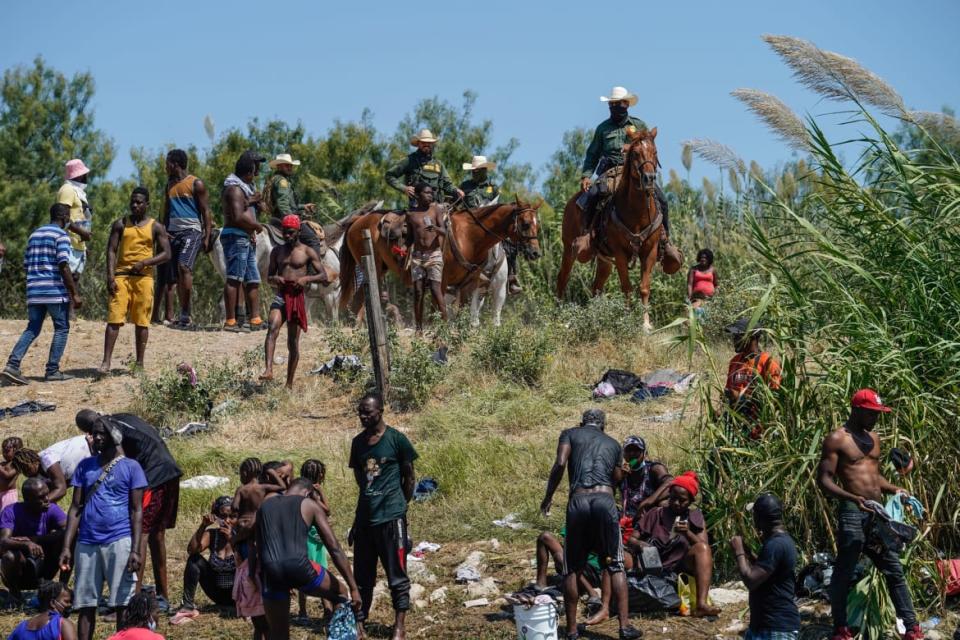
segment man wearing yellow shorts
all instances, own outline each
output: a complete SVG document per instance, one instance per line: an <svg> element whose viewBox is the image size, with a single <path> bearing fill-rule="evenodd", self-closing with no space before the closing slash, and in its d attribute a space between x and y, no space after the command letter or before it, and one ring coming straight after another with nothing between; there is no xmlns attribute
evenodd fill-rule
<svg viewBox="0 0 960 640"><path fill-rule="evenodd" d="M145 217L149 204L149 191L143 187L137 187L132 192L129 205L130 215L115 221L112 226L107 251L107 286L110 297L108 305L108 318L104 342L104 358L99 370L99 374L109 374L113 350L121 327L128 318L135 326L136 364L141 369L144 365L144 355L147 342L154 295L153 266L166 263L171 254L168 236L163 226L152 218ZM160 253L155 253L155 245L159 245Z"/></svg>

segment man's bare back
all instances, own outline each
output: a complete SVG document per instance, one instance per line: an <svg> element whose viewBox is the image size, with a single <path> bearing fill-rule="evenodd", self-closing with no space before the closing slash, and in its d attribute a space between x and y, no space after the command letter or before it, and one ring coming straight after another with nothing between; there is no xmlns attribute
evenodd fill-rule
<svg viewBox="0 0 960 640"><path fill-rule="evenodd" d="M284 491L284 487L278 484L263 484L255 480L241 486L236 490L232 505L233 509L238 515L238 538L242 539L250 536L256 519L256 514L261 505L268 495Z"/></svg>

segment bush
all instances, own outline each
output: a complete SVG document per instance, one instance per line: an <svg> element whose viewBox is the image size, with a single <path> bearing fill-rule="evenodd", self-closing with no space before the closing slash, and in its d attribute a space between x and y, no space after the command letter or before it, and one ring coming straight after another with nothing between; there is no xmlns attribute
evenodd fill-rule
<svg viewBox="0 0 960 640"><path fill-rule="evenodd" d="M626 304L621 294L617 293L593 298L581 305L564 305L556 316L556 322L563 333L564 342L579 344L594 343L603 338L622 339L642 332L643 319L642 310L638 304L631 309Z"/></svg>
<svg viewBox="0 0 960 640"><path fill-rule="evenodd" d="M444 378L446 371L445 365L438 364L433 361L433 348L423 340L415 339L407 349L394 347L391 354L391 366L389 400L392 406L400 410L407 410L419 408L428 400L433 389Z"/></svg>
<svg viewBox="0 0 960 640"><path fill-rule="evenodd" d="M540 329L522 324L516 319L510 319L500 327L491 327L479 333L473 352L473 360L479 367L495 374L503 380L530 385L535 385L540 381L546 369L551 348L551 337L548 329L544 328Z"/></svg>

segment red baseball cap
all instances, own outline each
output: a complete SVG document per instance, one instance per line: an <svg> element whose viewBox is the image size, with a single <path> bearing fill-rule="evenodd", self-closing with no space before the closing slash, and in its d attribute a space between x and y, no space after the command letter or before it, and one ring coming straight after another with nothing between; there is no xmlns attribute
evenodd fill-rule
<svg viewBox="0 0 960 640"><path fill-rule="evenodd" d="M883 404L879 395L873 389L865 388L856 392L851 399L851 406L855 408L859 408L886 413L892 410Z"/></svg>

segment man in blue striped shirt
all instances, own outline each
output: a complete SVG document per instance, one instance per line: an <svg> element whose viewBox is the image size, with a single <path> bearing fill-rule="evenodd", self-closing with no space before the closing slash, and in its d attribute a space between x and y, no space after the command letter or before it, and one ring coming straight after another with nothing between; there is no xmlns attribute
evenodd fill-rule
<svg viewBox="0 0 960 640"><path fill-rule="evenodd" d="M25 385L29 382L21 375L20 365L29 348L40 333L45 318L49 313L54 325L54 334L45 373L45 381L63 381L74 377L60 371L59 364L67 343L69 331L69 314L71 303L74 309L79 309L82 302L69 268L70 240L65 228L70 223L70 207L58 202L50 208L50 223L37 229L30 235L24 258L24 268L27 275L27 292L28 326L14 347L0 376L13 384Z"/></svg>

